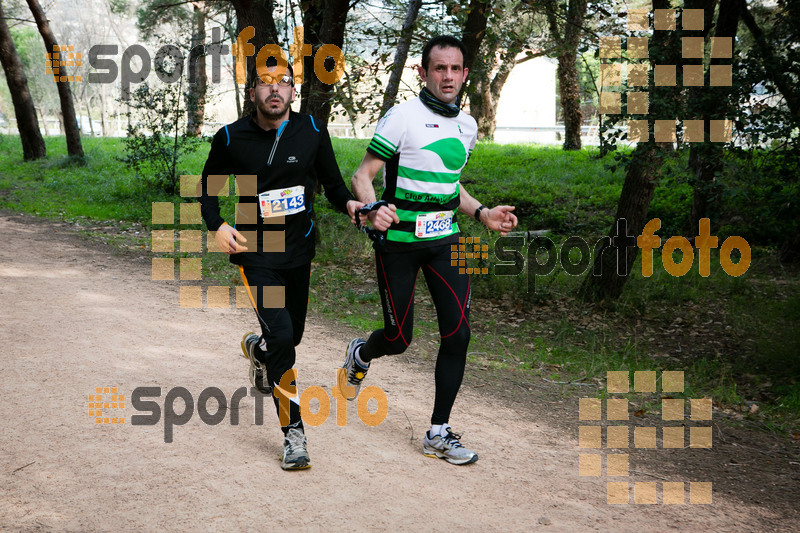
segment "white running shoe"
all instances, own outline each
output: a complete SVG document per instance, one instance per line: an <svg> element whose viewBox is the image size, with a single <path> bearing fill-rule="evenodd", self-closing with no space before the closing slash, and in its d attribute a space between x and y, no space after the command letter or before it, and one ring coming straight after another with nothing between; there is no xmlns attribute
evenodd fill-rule
<svg viewBox="0 0 800 533"><path fill-rule="evenodd" d="M478 455L473 451L466 448L459 442L461 437L460 435L452 432L451 428L447 427L445 436L437 434L431 439L428 432L425 433L425 437L423 443L423 451L426 456L431 457L437 457L443 459L452 464L461 465L475 463L478 459Z"/></svg>
<svg viewBox="0 0 800 533"><path fill-rule="evenodd" d="M312 465L307 450L307 441L303 431L296 428L290 428L285 437L281 465L282 470L298 470L310 468Z"/></svg>
<svg viewBox="0 0 800 533"><path fill-rule="evenodd" d="M337 379L339 388L342 395L349 400L353 400L358 396L362 382L367 373L368 369L361 366L355 359L355 352L356 348L365 344L364 339L358 338L350 341L346 351L346 359L342 367L346 371L343 373L340 372ZM354 387L354 393L351 397L345 392L350 386Z"/></svg>
<svg viewBox="0 0 800 533"><path fill-rule="evenodd" d="M250 362L249 378L252 385L262 393L268 396L272 395L273 389L269 383L266 374L266 370L261 362L256 359L255 354L255 348L258 344L260 340L260 336L252 332L248 332L242 337L241 346L243 354Z"/></svg>

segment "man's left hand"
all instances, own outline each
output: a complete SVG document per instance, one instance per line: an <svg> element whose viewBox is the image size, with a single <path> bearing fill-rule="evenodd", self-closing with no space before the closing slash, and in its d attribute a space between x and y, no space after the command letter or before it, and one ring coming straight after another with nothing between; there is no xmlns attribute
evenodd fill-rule
<svg viewBox="0 0 800 533"><path fill-rule="evenodd" d="M506 236L508 232L517 226L517 218L512 212L516 207L504 205L502 206L497 206L489 210L483 210L481 213L481 220L489 229L500 232L501 236Z"/></svg>
<svg viewBox="0 0 800 533"><path fill-rule="evenodd" d="M364 206L365 204L356 200L349 200L346 205L347 211L351 219L351 223L355 225L356 224L355 215L358 209ZM362 217L362 225L364 221L363 219L366 217Z"/></svg>

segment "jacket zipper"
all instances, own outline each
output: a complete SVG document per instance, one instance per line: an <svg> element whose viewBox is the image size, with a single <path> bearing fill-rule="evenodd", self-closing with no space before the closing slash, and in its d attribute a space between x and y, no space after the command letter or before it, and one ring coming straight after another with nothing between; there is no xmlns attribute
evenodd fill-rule
<svg viewBox="0 0 800 533"><path fill-rule="evenodd" d="M282 133L281 128L279 128L279 130L276 134L276 138L272 148L268 159L267 166L271 166L273 159L275 153Z"/></svg>

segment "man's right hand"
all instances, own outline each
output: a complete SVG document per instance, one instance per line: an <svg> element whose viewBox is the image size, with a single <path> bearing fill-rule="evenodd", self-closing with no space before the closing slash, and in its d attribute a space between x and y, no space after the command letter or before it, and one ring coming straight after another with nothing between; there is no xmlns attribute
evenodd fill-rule
<svg viewBox="0 0 800 533"><path fill-rule="evenodd" d="M368 217L374 229L383 232L388 230L393 223L399 223L399 217L395 214L396 206L392 203L387 206L382 206L377 210L369 213Z"/></svg>
<svg viewBox="0 0 800 533"><path fill-rule="evenodd" d="M239 232L237 230L226 223L223 223L223 225L219 227L215 234L215 241L219 250L227 254L233 254L243 252L248 250L248 248L241 245L237 241L244 243L248 240Z"/></svg>

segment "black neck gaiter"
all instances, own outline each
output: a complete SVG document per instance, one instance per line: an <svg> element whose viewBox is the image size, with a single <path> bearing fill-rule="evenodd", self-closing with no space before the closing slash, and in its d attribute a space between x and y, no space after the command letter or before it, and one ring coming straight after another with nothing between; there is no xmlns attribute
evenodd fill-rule
<svg viewBox="0 0 800 533"><path fill-rule="evenodd" d="M460 110L458 105L459 101L458 98L454 104L446 104L435 97L427 88L423 88L419 95L423 103L433 112L446 117L452 118L458 116Z"/></svg>

